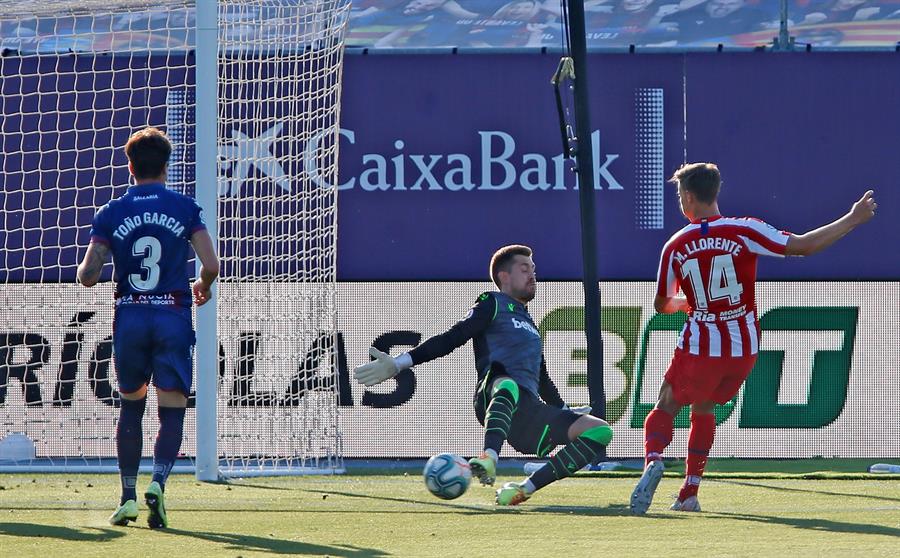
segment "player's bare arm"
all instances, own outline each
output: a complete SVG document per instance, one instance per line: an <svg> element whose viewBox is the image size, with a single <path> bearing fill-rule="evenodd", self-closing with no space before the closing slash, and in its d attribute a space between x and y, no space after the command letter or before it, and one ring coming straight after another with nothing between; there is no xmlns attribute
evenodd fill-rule
<svg viewBox="0 0 900 558"><path fill-rule="evenodd" d="M195 304L200 307L211 299L211 286L218 276L219 272L219 263L212 240L207 230L203 229L193 233L191 237L191 243L195 252L201 263L199 277L194 283L192 288Z"/></svg>
<svg viewBox="0 0 900 558"><path fill-rule="evenodd" d="M658 313L669 314L680 312L688 312L689 307L686 297L682 296L666 297L657 295L654 300L654 308Z"/></svg>
<svg viewBox="0 0 900 558"><path fill-rule="evenodd" d="M817 253L830 246L858 226L867 222L874 216L877 205L874 199L874 192L870 189L854 204L849 212L833 222L801 235L791 235L786 246L786 255L806 256Z"/></svg>
<svg viewBox="0 0 900 558"><path fill-rule="evenodd" d="M103 267L109 259L110 253L109 247L105 244L98 242L92 242L89 245L86 253L77 271L77 279L79 283L87 287L92 287L99 281Z"/></svg>

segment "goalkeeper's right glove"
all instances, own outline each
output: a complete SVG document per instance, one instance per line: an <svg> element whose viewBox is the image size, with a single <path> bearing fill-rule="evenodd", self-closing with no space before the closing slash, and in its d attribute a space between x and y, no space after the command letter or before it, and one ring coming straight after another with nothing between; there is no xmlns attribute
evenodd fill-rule
<svg viewBox="0 0 900 558"><path fill-rule="evenodd" d="M375 360L357 367L354 371L354 376L358 382L368 386L373 386L396 376L402 369L407 368L412 364L411 359L405 354L400 357L401 362L387 354L378 350L374 347L369 347L369 353Z"/></svg>

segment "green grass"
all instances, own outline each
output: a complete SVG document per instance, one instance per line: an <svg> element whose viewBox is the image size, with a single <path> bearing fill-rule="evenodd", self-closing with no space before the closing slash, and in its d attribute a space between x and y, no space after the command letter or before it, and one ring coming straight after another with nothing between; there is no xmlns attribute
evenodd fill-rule
<svg viewBox="0 0 900 558"><path fill-rule="evenodd" d="M626 506L635 478L581 476L551 485L518 509L496 509L491 491L475 485L460 499L447 503L428 495L417 475L247 479L226 484L201 484L184 475L172 477L167 491L171 528L162 532L147 530L145 508L138 523L128 527L110 527L105 521L117 502L118 480L114 475L23 475L0 475L0 549L3 556L111 556L134 557L153 555L177 557L306 555L313 556L486 556L636 556L657 555L737 556L896 556L900 543L900 482L880 476L859 480L833 480L709 478L701 489L702 514L669 513L667 507L681 480L670 476L663 480L650 513L644 517L630 517ZM142 477L141 488L150 478Z"/></svg>

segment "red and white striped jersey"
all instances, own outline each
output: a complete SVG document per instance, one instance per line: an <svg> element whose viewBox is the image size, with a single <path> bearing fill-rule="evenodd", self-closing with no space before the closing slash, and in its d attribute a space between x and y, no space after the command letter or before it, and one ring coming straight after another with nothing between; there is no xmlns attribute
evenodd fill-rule
<svg viewBox="0 0 900 558"><path fill-rule="evenodd" d="M682 289L690 307L687 321L678 341L678 348L695 355L714 357L742 357L758 353L759 331L755 300L756 265L759 255L784 257L790 233L778 230L758 219L717 216L692 222L672 236L663 248L658 271L657 296L673 297Z"/></svg>

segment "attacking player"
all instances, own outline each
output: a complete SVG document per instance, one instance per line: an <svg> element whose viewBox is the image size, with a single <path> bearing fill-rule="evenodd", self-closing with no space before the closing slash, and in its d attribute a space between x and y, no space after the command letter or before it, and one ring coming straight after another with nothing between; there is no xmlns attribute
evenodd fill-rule
<svg viewBox="0 0 900 558"><path fill-rule="evenodd" d="M192 382L192 355L195 338L191 312L191 293L198 307L210 299L212 285L218 275L219 263L199 207L193 199L167 189L164 183L172 147L166 136L156 128L145 128L131 136L125 147L130 172L136 180L124 195L111 201L99 210L94 218L89 246L77 273L78 282L88 287L95 286L111 253L113 258L116 303L113 330L114 355L121 403L116 433L117 452L122 488L120 505L109 519L111 524L124 525L137 519L136 484L143 443L142 424L149 381L157 388L159 429L154 448L154 469L152 480L144 494L150 513L147 522L152 529L168 527L164 498L165 483L181 446L185 409ZM191 245L202 264L198 278L190 289L188 264Z"/></svg>
<svg viewBox="0 0 900 558"><path fill-rule="evenodd" d="M754 366L759 348L760 332L755 299L756 264L758 256L810 255L823 250L872 217L877 206L872 191L867 191L846 215L829 224L801 235L780 231L757 219L722 217L717 202L721 181L718 168L709 162L683 165L670 180L677 184L681 210L690 223L672 236L662 250L654 306L659 313L686 312L688 316L660 390L657 404L645 419L645 470L631 497L632 513L645 514L665 469L660 455L672 439L674 418L684 405L691 405L690 425L685 481L671 510L700 511L697 493L715 433L714 406L732 400ZM680 288L685 295L677 296Z"/></svg>
<svg viewBox="0 0 900 558"><path fill-rule="evenodd" d="M559 479L569 476L594 460L612 437L612 430L604 420L568 409L548 374L542 352L542 339L526 307L535 296L536 286L535 266L530 247L511 244L500 249L492 256L489 274L499 290L481 294L468 314L445 333L432 337L413 349L394 358L372 347L369 352L376 360L355 369L354 374L359 383L371 386L392 378L402 370L445 356L471 339L474 347L477 382L474 404L477 420L485 427L483 453L469 461L473 475L486 485L494 485L498 456L506 440L519 452L544 457L557 445L567 444L541 468L521 483L509 482L497 491L496 502L500 505L516 505L528 499L537 490Z"/></svg>

